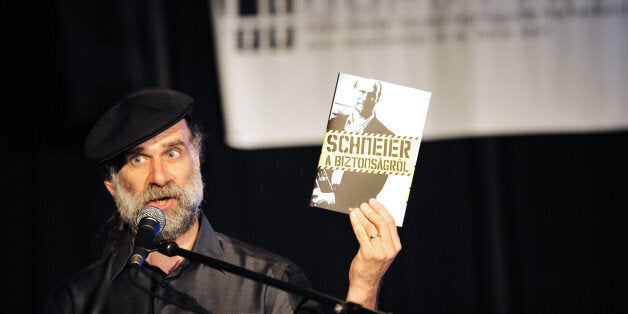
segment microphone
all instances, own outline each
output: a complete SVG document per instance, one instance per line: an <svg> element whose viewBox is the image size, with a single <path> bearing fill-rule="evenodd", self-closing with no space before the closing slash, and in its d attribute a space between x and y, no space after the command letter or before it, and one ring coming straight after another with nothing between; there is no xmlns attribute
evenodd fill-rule
<svg viewBox="0 0 628 314"><path fill-rule="evenodd" d="M166 226L166 217L162 210L156 207L148 206L143 209L139 212L137 220L138 228L135 239L135 243L132 256L130 257L131 275L135 276L139 270L150 250L155 249L154 237Z"/></svg>

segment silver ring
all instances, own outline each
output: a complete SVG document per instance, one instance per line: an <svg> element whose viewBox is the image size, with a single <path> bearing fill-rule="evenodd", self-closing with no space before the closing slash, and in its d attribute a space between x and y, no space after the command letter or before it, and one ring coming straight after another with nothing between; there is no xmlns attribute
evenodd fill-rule
<svg viewBox="0 0 628 314"><path fill-rule="evenodd" d="M369 236L370 239L376 238L381 236L380 235L376 233Z"/></svg>

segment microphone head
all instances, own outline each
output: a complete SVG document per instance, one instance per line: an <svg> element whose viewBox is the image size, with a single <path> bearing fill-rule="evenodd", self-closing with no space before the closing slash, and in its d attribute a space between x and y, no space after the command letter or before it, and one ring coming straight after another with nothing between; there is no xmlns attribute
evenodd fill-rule
<svg viewBox="0 0 628 314"><path fill-rule="evenodd" d="M160 226L159 230L163 230L166 224L166 218L164 212L160 209L156 207L152 206L148 206L144 208L139 212L138 217L136 221L137 225L140 226L141 221L146 218L148 218L158 222Z"/></svg>

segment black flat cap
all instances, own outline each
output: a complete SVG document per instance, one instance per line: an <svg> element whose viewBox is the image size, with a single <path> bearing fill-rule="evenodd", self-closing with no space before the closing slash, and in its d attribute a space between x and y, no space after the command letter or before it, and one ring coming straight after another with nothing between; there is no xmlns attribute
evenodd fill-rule
<svg viewBox="0 0 628 314"><path fill-rule="evenodd" d="M169 128L185 117L191 114L193 101L191 97L179 91L163 88L146 88L135 91L107 111L96 123L86 138L84 145L84 152L87 157L100 163L108 161L131 148L143 142Z"/></svg>

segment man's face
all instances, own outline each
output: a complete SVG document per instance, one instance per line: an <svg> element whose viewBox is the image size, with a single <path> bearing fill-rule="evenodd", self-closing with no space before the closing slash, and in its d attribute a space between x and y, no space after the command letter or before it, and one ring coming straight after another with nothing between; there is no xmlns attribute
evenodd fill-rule
<svg viewBox="0 0 628 314"><path fill-rule="evenodd" d="M368 117L372 112L373 108L375 104L374 100L374 96L375 85L373 81L369 80L357 80L354 86L355 100L355 107L357 112L364 116Z"/></svg>
<svg viewBox="0 0 628 314"><path fill-rule="evenodd" d="M203 186L198 151L193 150L191 142L191 133L186 122L183 120L152 138L134 147L126 156L124 164L117 174L113 174L111 181L104 182L113 197L123 220L132 226L137 228L136 221L138 213L146 206L153 206L161 209L165 213L167 222L159 237L168 240L173 240L187 230L196 218L203 195Z"/></svg>

